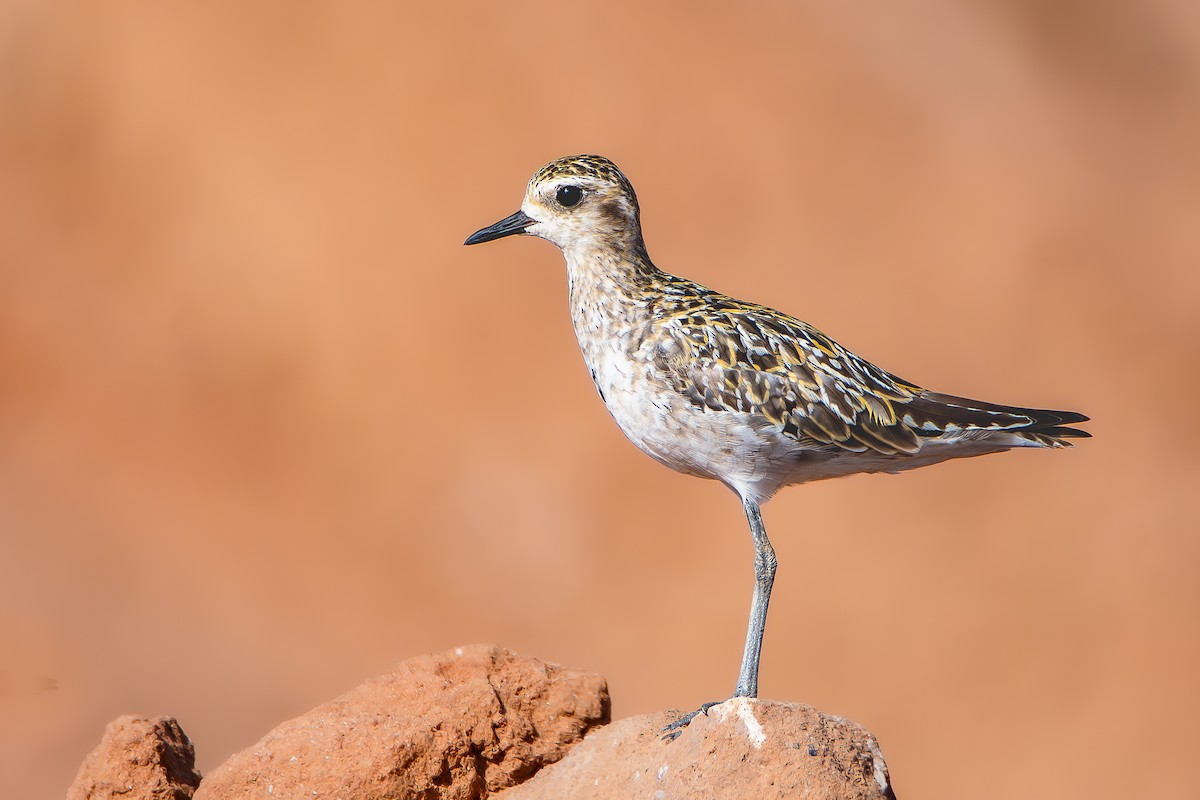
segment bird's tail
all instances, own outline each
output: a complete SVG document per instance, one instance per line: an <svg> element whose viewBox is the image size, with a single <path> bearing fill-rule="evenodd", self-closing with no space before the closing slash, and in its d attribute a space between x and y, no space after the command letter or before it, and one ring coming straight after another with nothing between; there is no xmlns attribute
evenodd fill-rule
<svg viewBox="0 0 1200 800"><path fill-rule="evenodd" d="M927 391L908 403L904 410L913 416L913 427L919 435L937 436L958 435L974 437L1003 432L1028 441L1031 446L1070 447L1069 438L1091 438L1091 433L1069 426L1090 420L1087 416L1076 412L1038 409L1001 405Z"/></svg>

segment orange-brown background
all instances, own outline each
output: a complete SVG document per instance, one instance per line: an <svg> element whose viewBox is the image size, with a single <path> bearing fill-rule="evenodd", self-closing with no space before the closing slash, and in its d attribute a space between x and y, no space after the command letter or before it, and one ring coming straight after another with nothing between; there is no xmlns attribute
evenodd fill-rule
<svg viewBox="0 0 1200 800"><path fill-rule="evenodd" d="M515 210L531 171L559 154L599 151L617 160L639 189L651 253L663 267L802 316L894 372L947 392L1090 412L1096 437L1072 452L1020 452L894 477L861 477L784 491L765 511L781 563L764 656L763 696L804 701L864 723L879 735L902 798L1181 797L1194 790L1200 648L1197 513L1200 214L1200 7L1187 0L858 3L686 3L58 4L13 0L0 13L0 796L59 797L108 720L124 712L177 714L208 770L279 722L412 655L483 640L608 676L617 717L720 698L733 687L751 584L750 542L736 499L720 486L669 473L627 445L593 393L569 330L561 257L546 243L522 239L463 249L465 235Z"/></svg>

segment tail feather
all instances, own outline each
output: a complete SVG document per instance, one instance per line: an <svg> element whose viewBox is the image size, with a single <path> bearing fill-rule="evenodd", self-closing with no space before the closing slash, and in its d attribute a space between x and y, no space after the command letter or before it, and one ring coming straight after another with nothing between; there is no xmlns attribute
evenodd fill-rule
<svg viewBox="0 0 1200 800"><path fill-rule="evenodd" d="M1051 446L1070 446L1061 439L1078 438L1090 438L1091 433L1068 426L1090 420L1086 415L1076 412L1008 406L926 391L906 405L905 412L913 417L913 427L924 435L969 431L1002 431L1027 437L1032 441Z"/></svg>
<svg viewBox="0 0 1200 800"><path fill-rule="evenodd" d="M1069 427L1056 426L1048 428L1038 428L1034 429L1039 433L1057 438L1092 438L1091 432Z"/></svg>

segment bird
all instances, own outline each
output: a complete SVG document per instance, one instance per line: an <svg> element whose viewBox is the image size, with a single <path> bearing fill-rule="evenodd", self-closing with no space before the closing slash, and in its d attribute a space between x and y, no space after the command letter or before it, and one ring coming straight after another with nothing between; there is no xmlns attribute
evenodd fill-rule
<svg viewBox="0 0 1200 800"><path fill-rule="evenodd" d="M1063 448L1090 433L1071 426L1090 419L1081 413L1000 405L932 391L874 365L802 320L757 303L741 301L660 269L651 261L644 241L638 200L631 182L610 159L596 155L575 155L552 160L531 176L519 211L467 237L467 246L515 235L536 236L557 245L565 258L572 324L585 362L602 401L625 436L651 458L681 473L719 481L739 496L754 544L754 583L747 632L733 698L756 698L765 622L778 561L762 520L761 506L784 487L859 473L896 473L953 459L1000 452L1019 447ZM717 703L707 703L664 728L664 738L676 738L694 717Z"/></svg>

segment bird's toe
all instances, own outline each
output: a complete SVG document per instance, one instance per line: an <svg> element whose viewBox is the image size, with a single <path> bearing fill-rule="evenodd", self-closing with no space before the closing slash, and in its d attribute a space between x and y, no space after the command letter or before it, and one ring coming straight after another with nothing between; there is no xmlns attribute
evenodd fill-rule
<svg viewBox="0 0 1200 800"><path fill-rule="evenodd" d="M692 722L695 717L701 714L707 715L708 709L726 701L713 701L702 704L699 708L684 715L678 719L661 729L661 738L665 741L673 741L679 737L684 729Z"/></svg>

